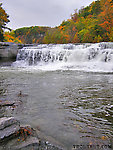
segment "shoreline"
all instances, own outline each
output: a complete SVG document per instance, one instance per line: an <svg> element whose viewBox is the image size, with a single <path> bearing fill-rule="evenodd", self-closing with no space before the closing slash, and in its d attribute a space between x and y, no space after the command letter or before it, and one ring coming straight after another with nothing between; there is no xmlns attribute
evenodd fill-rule
<svg viewBox="0 0 113 150"><path fill-rule="evenodd" d="M18 106L20 102L11 101L1 100L0 101L0 109L1 113L0 118L0 150L4 150L4 149L8 150L12 149L10 150L31 150L29 149L38 150L36 149L43 150L49 149L52 150L65 150L65 148L62 148L60 144L51 137L48 137L46 136L37 129L32 128L30 125L23 125L19 122L18 118L13 117L8 114L7 115L3 115L7 108L9 112L11 108L12 109L16 109Z"/></svg>

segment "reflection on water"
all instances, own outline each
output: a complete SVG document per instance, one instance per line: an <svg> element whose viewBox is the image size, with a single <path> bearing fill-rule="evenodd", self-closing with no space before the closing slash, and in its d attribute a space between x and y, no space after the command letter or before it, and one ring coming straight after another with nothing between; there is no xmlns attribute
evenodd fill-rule
<svg viewBox="0 0 113 150"><path fill-rule="evenodd" d="M30 124L34 127L39 129L47 135L52 137L58 141L65 146L69 150L74 146L82 144L85 145L108 145L107 149L111 149L110 146L112 144L113 132L113 74L83 73L85 72L66 71L40 72L32 72L7 69L1 69L0 74L0 99L6 99L10 100L21 101L21 106L11 112L11 115L18 117L21 122L25 124ZM23 96L19 96L20 91L22 92Z"/></svg>

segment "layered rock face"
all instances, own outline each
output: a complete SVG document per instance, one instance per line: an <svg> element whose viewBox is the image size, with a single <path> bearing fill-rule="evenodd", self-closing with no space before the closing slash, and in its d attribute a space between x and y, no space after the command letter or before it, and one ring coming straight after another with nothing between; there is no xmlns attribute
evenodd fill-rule
<svg viewBox="0 0 113 150"><path fill-rule="evenodd" d="M20 45L12 43L4 42L0 42L0 60L3 60L1 61L6 60L16 60L16 56L18 52L18 50L23 46L21 45Z"/></svg>
<svg viewBox="0 0 113 150"><path fill-rule="evenodd" d="M30 149L37 150L63 150L62 148L56 145L52 144L48 141L40 139L38 134L37 133L35 129L34 129L29 125L25 126L21 126L19 122L16 118L12 117L4 117L0 118L0 150L32 150Z"/></svg>

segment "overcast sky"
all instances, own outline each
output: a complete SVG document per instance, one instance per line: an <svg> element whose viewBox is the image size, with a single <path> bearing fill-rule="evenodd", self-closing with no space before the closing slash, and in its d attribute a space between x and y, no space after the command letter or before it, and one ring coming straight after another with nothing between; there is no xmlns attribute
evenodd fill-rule
<svg viewBox="0 0 113 150"><path fill-rule="evenodd" d="M7 26L13 29L16 29L21 27L30 26L36 26L34 25L41 26L49 26L53 27L58 25L61 24L62 21L65 20L69 19L71 14L74 12L74 9L79 9L83 6L87 6L94 0L0 0L3 4L2 6L6 11L9 16L10 22Z"/></svg>

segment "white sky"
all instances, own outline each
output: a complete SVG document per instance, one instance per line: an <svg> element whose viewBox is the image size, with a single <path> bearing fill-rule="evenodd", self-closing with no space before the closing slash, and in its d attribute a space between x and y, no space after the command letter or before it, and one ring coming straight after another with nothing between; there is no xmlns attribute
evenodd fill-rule
<svg viewBox="0 0 113 150"><path fill-rule="evenodd" d="M2 7L6 10L6 12L10 17L9 16L10 22L7 26L13 29L16 29L21 27L30 26L49 26L53 27L58 25L62 23L63 20L65 20L69 19L71 14L73 13L75 9L79 9L83 6L87 6L94 0L0 0L0 4L1 2L3 3Z"/></svg>

